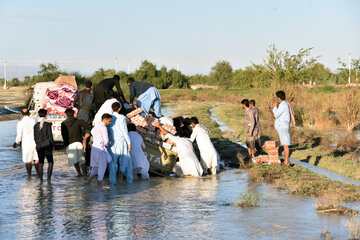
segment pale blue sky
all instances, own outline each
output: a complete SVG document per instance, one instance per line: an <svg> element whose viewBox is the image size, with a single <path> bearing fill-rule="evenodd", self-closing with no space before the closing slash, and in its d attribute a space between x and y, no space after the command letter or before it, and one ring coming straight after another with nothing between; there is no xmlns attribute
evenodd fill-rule
<svg viewBox="0 0 360 240"><path fill-rule="evenodd" d="M119 70L127 70L127 63L130 59L130 71L134 70L144 58L155 63L159 66L164 65L170 68L175 68L178 62L181 71L188 74L201 73L207 74L215 63L220 60L230 61L234 69L243 68L252 62L260 63L266 55L266 50L271 43L275 43L277 47L295 53L301 48L313 47L312 56L321 55L320 61L333 70L338 67L337 57L347 58L349 52L356 58L360 58L360 0L320 0L316 1L266 0L243 1L237 0L177 0L89 1L65 0L57 1L43 0L0 0L0 60L8 60L10 65L38 65L42 62L57 62L64 70L77 70L83 73L90 73L101 67L114 68L114 58L119 58Z"/></svg>

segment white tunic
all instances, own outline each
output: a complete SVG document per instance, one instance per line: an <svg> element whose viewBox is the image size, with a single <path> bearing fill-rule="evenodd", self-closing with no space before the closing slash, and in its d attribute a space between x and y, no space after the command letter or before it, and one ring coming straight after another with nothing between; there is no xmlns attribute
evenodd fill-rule
<svg viewBox="0 0 360 240"><path fill-rule="evenodd" d="M130 131L129 134L130 139L131 143L131 149L130 153L132 162L133 168L136 172L139 171L143 179L145 179L149 178L148 172L149 170L149 163L143 151L146 147L144 143L143 139L140 134L134 131Z"/></svg>
<svg viewBox="0 0 360 240"><path fill-rule="evenodd" d="M113 113L112 109L112 105L114 102L118 102L118 100L114 98L106 100L95 115L93 122L93 124L94 126L102 121L102 115L106 113L112 115Z"/></svg>
<svg viewBox="0 0 360 240"><path fill-rule="evenodd" d="M22 157L23 162L28 163L34 160L38 160L38 157L36 149L36 144L34 138L34 125L36 124L36 120L28 116L24 116L21 121L18 122L17 127L17 133L15 142L19 145L21 141Z"/></svg>
<svg viewBox="0 0 360 240"><path fill-rule="evenodd" d="M179 164L183 175L200 176L202 176L203 170L197 158L193 148L192 142L187 138L181 138L177 136L174 136L170 134L168 134L164 137L171 139L170 140L176 144L176 150L178 154L179 158Z"/></svg>
<svg viewBox="0 0 360 240"><path fill-rule="evenodd" d="M210 139L208 132L205 127L199 124L196 124L195 128L194 128L190 138L190 140L192 143L195 139L199 148L201 159L200 159L204 168L204 170L217 168L218 164L218 160L219 156Z"/></svg>

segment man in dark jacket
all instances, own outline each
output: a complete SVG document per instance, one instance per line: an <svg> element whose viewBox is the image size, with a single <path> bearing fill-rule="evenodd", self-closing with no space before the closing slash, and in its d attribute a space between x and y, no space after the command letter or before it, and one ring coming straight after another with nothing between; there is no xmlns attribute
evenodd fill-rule
<svg viewBox="0 0 360 240"><path fill-rule="evenodd" d="M86 81L84 85L85 87L85 89L81 91L78 92L75 97L74 100L73 106L75 107L79 110L81 109L84 103L85 98L89 95L91 94L92 82L90 81Z"/></svg>
<svg viewBox="0 0 360 240"><path fill-rule="evenodd" d="M160 95L157 88L153 85L149 83L145 82L138 82L136 81L132 78L128 78L127 82L129 86L130 90L130 104L133 104L134 98L137 97L137 100L136 105L143 110L144 113L148 115L149 113L150 108L154 108L153 109L157 118L162 117L161 110Z"/></svg>
<svg viewBox="0 0 360 240"><path fill-rule="evenodd" d="M120 102L126 102L126 101L119 83L120 78L117 74L113 76L115 77L102 80L100 83L95 86L94 91L94 104L95 112L97 112L105 101L109 99L110 99L114 92L113 89L114 85L115 86L117 90L117 94L119 97Z"/></svg>
<svg viewBox="0 0 360 240"><path fill-rule="evenodd" d="M39 175L41 182L43 179L43 169L45 156L48 162L47 176L47 180L50 181L51 179L53 168L54 161L53 160L53 151L55 144L53 139L52 128L52 124L46 121L47 110L41 108L38 112L39 117L38 121L34 126L34 138L39 159Z"/></svg>
<svg viewBox="0 0 360 240"><path fill-rule="evenodd" d="M86 123L82 120L78 119L74 117L74 110L70 108L65 111L67 118L62 122L61 127L61 131L65 147L66 145L66 150L68 161L69 166L75 165L74 166L78 174L78 176L87 175L87 171L85 161L84 152L86 149L86 140L90 137L90 133L86 133L84 139L82 136L82 128L87 130L91 130L92 126ZM80 167L80 163L82 168L83 174L81 174Z"/></svg>

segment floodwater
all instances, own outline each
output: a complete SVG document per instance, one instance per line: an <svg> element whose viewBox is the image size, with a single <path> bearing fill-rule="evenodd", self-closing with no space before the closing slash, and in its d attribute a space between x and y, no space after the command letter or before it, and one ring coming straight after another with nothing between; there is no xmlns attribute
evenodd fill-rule
<svg viewBox="0 0 360 240"><path fill-rule="evenodd" d="M131 184L123 182L116 186L109 186L107 179L102 187L97 187L94 180L91 186L84 185L85 178L77 178L74 167L68 167L64 151L56 151L53 177L50 184L45 180L42 184L34 175L31 179L27 179L24 165L21 160L21 153L19 149L13 149L12 144L15 138L17 121L0 122L0 204L0 239L318 239L322 230L326 227L336 239L347 239L349 232L345 225L348 217L330 214L318 214L315 209L316 199L289 195L284 191L266 184L256 184L250 181L245 171L234 170L221 173L215 177L191 178L155 177L147 181L136 181ZM226 205L237 200L237 195L249 189L261 195L263 199L260 207L247 209ZM353 203L355 207L359 207L359 203Z"/></svg>

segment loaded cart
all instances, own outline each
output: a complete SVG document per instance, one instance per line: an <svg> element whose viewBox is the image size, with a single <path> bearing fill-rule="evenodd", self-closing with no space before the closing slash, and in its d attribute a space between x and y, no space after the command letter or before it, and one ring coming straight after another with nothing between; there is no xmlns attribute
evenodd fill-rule
<svg viewBox="0 0 360 240"><path fill-rule="evenodd" d="M154 127L153 123L159 120L158 119L150 116L141 116L142 110L139 108L131 112L126 115L130 120L130 121L136 125L137 131L143 138L147 149L143 149L148 161L149 161L150 167L149 172L161 176L169 176L175 164L178 157L176 151L176 147L173 143L168 140L164 142L158 130ZM176 132L174 127L167 124L163 124L161 125L171 133L175 134Z"/></svg>
<svg viewBox="0 0 360 240"><path fill-rule="evenodd" d="M30 111L31 117L38 117L37 113L39 109L45 109L48 111L47 120L52 123L52 131L54 140L59 142L63 141L61 134L61 123L66 119L65 110L72 107L77 114L77 109L73 107L73 103L75 96L77 92L77 86L75 76L68 76L60 75L55 81L45 82L41 82L37 83L32 87L34 88L33 95L28 106Z"/></svg>
<svg viewBox="0 0 360 240"><path fill-rule="evenodd" d="M145 141L146 149L144 149L144 153L147 158L149 162L150 166L149 172L150 172L157 175L164 176L169 176L176 162L177 157L177 153L159 146L156 146L152 144Z"/></svg>

